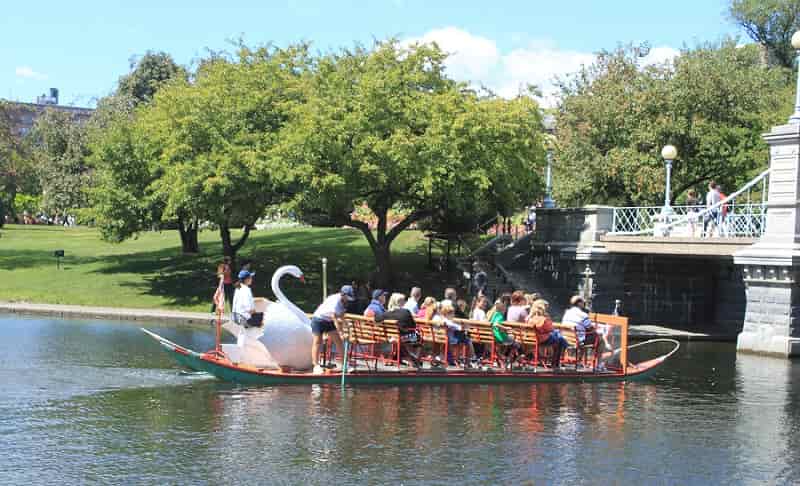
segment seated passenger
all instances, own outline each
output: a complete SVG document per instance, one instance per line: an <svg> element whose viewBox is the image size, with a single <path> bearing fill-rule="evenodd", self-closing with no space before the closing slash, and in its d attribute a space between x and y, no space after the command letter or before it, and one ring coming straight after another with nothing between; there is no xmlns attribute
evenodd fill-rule
<svg viewBox="0 0 800 486"><path fill-rule="evenodd" d="M372 300L365 310L364 313L364 317L372 318L377 321L382 320L383 313L385 312L385 308L387 292L377 288L372 294Z"/></svg>
<svg viewBox="0 0 800 486"><path fill-rule="evenodd" d="M425 298L416 316L418 318L425 319L430 321L436 316L437 312L437 303L434 298L429 296Z"/></svg>
<svg viewBox="0 0 800 486"><path fill-rule="evenodd" d="M537 341L540 346L551 346L553 350L551 365L554 370L560 369L561 356L564 350L568 347L568 343L558 330L553 328L553 323L549 315L549 304L546 300L538 299L532 305L532 312L530 317L528 323L533 326L537 337Z"/></svg>
<svg viewBox="0 0 800 486"><path fill-rule="evenodd" d="M510 322L514 322L523 323L527 321L528 313L526 306L525 295L523 291L517 290L512 293L511 298L511 304L508 308L505 321Z"/></svg>
<svg viewBox="0 0 800 486"><path fill-rule="evenodd" d="M250 288L252 284L255 273L247 270L241 270L238 275L238 279L233 299L232 310L232 320L236 323L248 327L257 327L263 325L263 313L256 312L254 299Z"/></svg>
<svg viewBox="0 0 800 486"><path fill-rule="evenodd" d="M389 320L395 320L397 324L400 340L400 345L401 353L408 356L416 368L421 368L422 364L419 357L422 343L421 336L417 331L415 322L411 312L405 307L406 302L405 295L398 293L393 293L390 297L388 305L388 310L383 314L381 319L376 318L376 321Z"/></svg>
<svg viewBox="0 0 800 486"><path fill-rule="evenodd" d="M595 344L598 339L597 329L593 322L590 320L585 308L585 301L581 296L575 295L570 300L571 307L565 312L562 320L562 324L574 326L576 337L581 346L587 346ZM597 349L598 355L604 351L603 341L599 340Z"/></svg>
<svg viewBox="0 0 800 486"><path fill-rule="evenodd" d="M519 345L509 333L512 329L510 327L503 325L505 321L504 314L506 307L503 301L499 299L495 302L495 311L492 315L490 322L491 322L495 342L504 347L505 352L503 356L508 366L516 358L521 348L520 343Z"/></svg>
<svg viewBox="0 0 800 486"><path fill-rule="evenodd" d="M489 300L485 296L481 295L476 300L474 308L470 317L471 320L478 321L487 321L487 311L489 307Z"/></svg>
<svg viewBox="0 0 800 486"><path fill-rule="evenodd" d="M473 360L475 355L472 343L461 325L453 321L455 314L455 309L451 304L443 303L439 311L440 313L440 320L447 326L448 343L450 347L454 348L455 354L450 354L457 356L465 354L464 351L468 351L468 359ZM456 363L448 358L448 364L455 365Z"/></svg>

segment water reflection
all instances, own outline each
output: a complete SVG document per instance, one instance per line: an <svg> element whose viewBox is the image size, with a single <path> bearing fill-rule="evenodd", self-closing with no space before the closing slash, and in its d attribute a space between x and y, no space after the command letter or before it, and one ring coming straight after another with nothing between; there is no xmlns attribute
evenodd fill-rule
<svg viewBox="0 0 800 486"><path fill-rule="evenodd" d="M190 482L323 484L434 483L486 484L490 482L637 483L680 484L729 482L798 483L800 472L793 461L800 451L800 394L795 384L800 374L799 363L737 355L730 345L688 344L656 379L642 383L368 387L304 386L246 388L184 375L133 324L0 318L0 448L0 484L20 484L52 477L64 482L125 482L133 479L146 483ZM210 346L212 334L205 330L161 327L158 333L200 349Z"/></svg>

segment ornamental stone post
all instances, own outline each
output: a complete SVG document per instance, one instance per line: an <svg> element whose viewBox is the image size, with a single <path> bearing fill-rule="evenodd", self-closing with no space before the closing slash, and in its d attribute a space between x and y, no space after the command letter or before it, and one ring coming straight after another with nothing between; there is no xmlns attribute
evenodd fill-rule
<svg viewBox="0 0 800 486"><path fill-rule="evenodd" d="M800 356L800 289L797 284L800 273L800 124L791 123L773 128L764 138L770 147L770 169L767 204L766 229L759 241L733 255L735 264L741 268L746 287L746 310L743 328L737 339L737 350L783 357Z"/></svg>

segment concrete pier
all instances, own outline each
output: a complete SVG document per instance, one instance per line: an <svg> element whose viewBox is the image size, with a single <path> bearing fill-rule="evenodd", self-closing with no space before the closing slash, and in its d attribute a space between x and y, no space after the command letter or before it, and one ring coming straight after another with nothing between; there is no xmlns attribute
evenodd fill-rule
<svg viewBox="0 0 800 486"><path fill-rule="evenodd" d="M6 312L27 315L39 315L66 318L97 319L122 320L157 322L163 322L187 325L208 325L215 318L211 313L204 313L151 309L114 308L108 307L94 307L71 305L0 302L0 313Z"/></svg>

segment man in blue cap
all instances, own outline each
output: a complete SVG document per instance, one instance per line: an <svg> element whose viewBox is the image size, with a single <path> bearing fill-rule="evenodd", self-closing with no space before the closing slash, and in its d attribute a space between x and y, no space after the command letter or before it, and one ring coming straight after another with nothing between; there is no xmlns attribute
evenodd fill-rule
<svg viewBox="0 0 800 486"><path fill-rule="evenodd" d="M353 287L349 285L344 285L338 293L328 296L315 311L311 320L312 336L313 336L311 354L314 365L314 373L317 374L323 373L323 368L318 364L320 346L323 334L328 334L329 340L333 342L336 346L337 352L343 352L343 344L338 332L342 325L341 319L344 315L346 311L346 303L354 301L356 299Z"/></svg>
<svg viewBox="0 0 800 486"><path fill-rule="evenodd" d="M388 294L387 292L381 289L376 289L372 294L372 300L365 310L364 315L377 321L382 320L385 310L386 298Z"/></svg>
<svg viewBox="0 0 800 486"><path fill-rule="evenodd" d="M233 299L232 310L232 315L233 321L246 327L257 327L263 325L263 313L256 312L254 299L252 294L251 287L255 273L244 269L239 272Z"/></svg>

